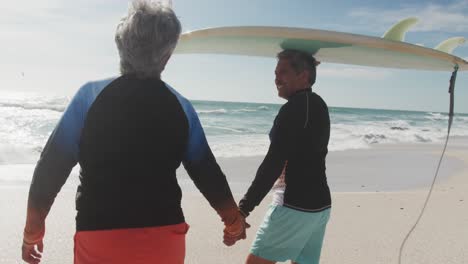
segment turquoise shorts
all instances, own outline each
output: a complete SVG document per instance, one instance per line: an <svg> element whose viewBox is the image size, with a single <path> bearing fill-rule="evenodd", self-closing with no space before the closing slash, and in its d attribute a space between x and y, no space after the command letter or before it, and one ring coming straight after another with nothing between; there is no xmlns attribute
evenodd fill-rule
<svg viewBox="0 0 468 264"><path fill-rule="evenodd" d="M255 256L272 261L285 261L290 260L301 264L305 263L310 264L318 264L319 262L326 226L330 216L330 209L318 212L303 212L286 207L277 205L270 205L263 222L260 226L250 251Z"/></svg>

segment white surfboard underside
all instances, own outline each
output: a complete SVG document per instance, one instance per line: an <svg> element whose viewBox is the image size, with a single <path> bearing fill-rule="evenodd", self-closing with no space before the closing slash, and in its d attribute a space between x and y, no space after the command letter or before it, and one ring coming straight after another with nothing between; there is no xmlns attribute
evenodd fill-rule
<svg viewBox="0 0 468 264"><path fill-rule="evenodd" d="M323 62L379 67L425 70L440 71L453 71L457 64L462 71L468 70L468 62L456 56L441 51L404 42L385 39L381 38L354 34L322 30L298 28L245 26L243 27L226 27L203 29L182 34L175 51L176 54L188 54L192 53L211 54L226 54L271 57L275 58L277 53L284 49L295 49L302 50L312 53L319 61Z"/></svg>

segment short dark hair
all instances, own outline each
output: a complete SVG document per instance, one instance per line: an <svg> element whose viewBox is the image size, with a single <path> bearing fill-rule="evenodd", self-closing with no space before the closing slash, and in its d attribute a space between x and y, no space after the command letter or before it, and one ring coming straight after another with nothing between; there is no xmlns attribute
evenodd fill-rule
<svg viewBox="0 0 468 264"><path fill-rule="evenodd" d="M309 72L309 80L311 87L315 83L316 79L316 67L318 63L316 59L310 54L306 52L297 50L288 49L280 52L277 55L278 60L285 59L289 62L292 68L298 73L299 73L305 70Z"/></svg>

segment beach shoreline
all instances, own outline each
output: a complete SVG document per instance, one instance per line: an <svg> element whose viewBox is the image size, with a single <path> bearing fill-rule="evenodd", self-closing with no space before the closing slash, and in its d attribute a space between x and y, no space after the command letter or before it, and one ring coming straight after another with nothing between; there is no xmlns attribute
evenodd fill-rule
<svg viewBox="0 0 468 264"><path fill-rule="evenodd" d="M444 144L427 144L400 144L376 145L369 149L329 152L327 171L332 192L333 205L331 219L328 226L324 244L321 263L362 263L377 264L397 263L399 247L404 237L414 223L422 207ZM408 242L403 254L403 263L436 263L459 264L468 262L468 229L463 227L468 226L468 138L455 138L450 140L438 180L424 216ZM222 244L222 223L207 202L191 184L187 176L179 175L183 191L182 204L187 222L191 227L187 237L187 248L186 263L192 264L203 263L243 263L255 233L272 198L267 196L247 219L252 226L248 231L248 238L229 248ZM5 217L0 217L0 263L20 263L20 248L26 210L27 193L29 188L27 181L32 175L33 165L9 165L0 167L0 174L4 180L0 182L0 209ZM59 194L47 220L47 230L43 263L72 263L75 208L74 210L75 180L71 178ZM253 178L263 156L240 158L217 158L232 187L236 202L240 199ZM17 174L19 181L13 181ZM418 179L406 179L413 176Z"/></svg>

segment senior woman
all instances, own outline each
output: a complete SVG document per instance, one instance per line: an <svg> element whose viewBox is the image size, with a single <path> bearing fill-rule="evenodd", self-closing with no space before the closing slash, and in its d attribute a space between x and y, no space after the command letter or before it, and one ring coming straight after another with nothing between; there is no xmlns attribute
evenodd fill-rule
<svg viewBox="0 0 468 264"><path fill-rule="evenodd" d="M188 229L181 206L181 191L176 178L176 170L182 163L193 181L225 223L225 244L231 244L234 238L245 237L245 220L238 210L225 176L218 165L208 145L198 117L190 102L161 79L161 74L177 43L181 30L180 22L170 7L148 1L142 0L133 2L126 17L118 24L115 39L119 52L121 77L88 83L81 87L70 103L50 137L36 166L30 188L22 250L22 259L29 263L40 263L43 247L43 238L45 234L45 219L58 193L76 164L80 165L80 182L76 197L76 233L74 239L74 264L93 263L162 263L177 264L185 262L185 235Z"/></svg>

